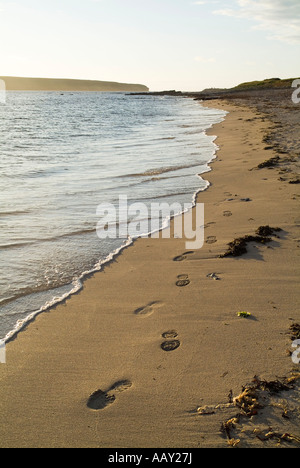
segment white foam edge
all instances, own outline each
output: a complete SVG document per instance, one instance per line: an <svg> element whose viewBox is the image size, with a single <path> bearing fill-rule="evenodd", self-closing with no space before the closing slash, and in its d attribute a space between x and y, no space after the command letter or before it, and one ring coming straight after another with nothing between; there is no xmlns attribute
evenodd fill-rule
<svg viewBox="0 0 300 468"><path fill-rule="evenodd" d="M104 259L97 262L91 270L84 271L78 278L74 278L71 284L75 287L70 291L59 297L55 297L50 301L46 302L41 308L29 314L25 319L17 321L16 325L11 331L7 333L5 337L2 341L7 342L20 332L27 324L35 319L40 314L58 305L83 289L83 283L87 276L101 271L104 265L110 262L124 249L131 245L139 238L146 238L169 227L170 221L174 218L188 212L196 206L198 194L208 189L211 185L209 181L206 181L206 187L197 189L193 195L190 207L177 214L166 218L160 228L144 234L140 234L135 237L130 237L119 247L112 252ZM208 173L212 170L209 164L217 158L217 151L220 149L218 145L213 142L217 139L217 136L210 136L214 149L212 157L206 164L207 169L201 172L201 174ZM203 132L207 135L207 131L215 125L224 121L226 116L230 112L223 111L225 115L222 119L220 116L220 121L209 125ZM202 178L200 174L194 174L200 178Z"/></svg>

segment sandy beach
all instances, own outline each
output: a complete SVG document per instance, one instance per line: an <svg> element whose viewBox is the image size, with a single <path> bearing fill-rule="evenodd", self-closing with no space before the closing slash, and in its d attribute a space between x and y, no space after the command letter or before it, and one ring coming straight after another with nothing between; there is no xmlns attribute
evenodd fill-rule
<svg viewBox="0 0 300 468"><path fill-rule="evenodd" d="M299 133L289 139L290 146L277 162L258 169L258 165L279 155L279 147L271 145L270 135L277 125L264 110L246 103L221 100L203 104L228 111L225 121L213 127L208 133L217 136L218 152L209 172L202 176L212 184L207 191L198 194L198 203L205 203L205 243L203 249L187 252L185 239L139 239L100 272L85 281L83 290L62 304L40 315L6 345L7 363L0 365L0 447L153 448L299 447L299 365L292 362L292 326L300 323L299 304L299 188L293 150ZM237 257L224 256L231 241L247 236L256 236L261 225L281 229L271 232L269 242L247 242L247 253ZM239 311L250 313L248 317L238 316Z"/></svg>

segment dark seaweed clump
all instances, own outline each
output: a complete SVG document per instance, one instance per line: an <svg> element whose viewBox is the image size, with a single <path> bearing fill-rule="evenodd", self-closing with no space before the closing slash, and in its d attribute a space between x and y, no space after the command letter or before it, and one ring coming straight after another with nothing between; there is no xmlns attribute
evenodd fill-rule
<svg viewBox="0 0 300 468"><path fill-rule="evenodd" d="M300 179L296 179L295 180L291 180L290 179L289 184L299 184L300 183Z"/></svg>
<svg viewBox="0 0 300 468"><path fill-rule="evenodd" d="M253 242L264 244L270 243L273 239L270 236L274 235L274 232L277 232L281 230L280 228L272 228L269 226L260 226L256 231L256 236L251 235L247 235L243 237L238 238L234 240L228 244L228 250L223 254L219 256L222 258L230 256L237 257L247 253L247 247L248 243Z"/></svg>
<svg viewBox="0 0 300 468"><path fill-rule="evenodd" d="M278 165L279 161L279 156L275 156L277 157L273 157L261 163L257 166L259 169L271 167L274 167Z"/></svg>
<svg viewBox="0 0 300 468"><path fill-rule="evenodd" d="M259 236L263 236L265 237L274 235L274 232L278 232L281 231L281 228L271 228L271 227L267 225L265 226L261 226L256 230L256 234Z"/></svg>
<svg viewBox="0 0 300 468"><path fill-rule="evenodd" d="M293 341L297 339L300 339L300 324L296 323L295 323L290 326L289 330L292 342Z"/></svg>

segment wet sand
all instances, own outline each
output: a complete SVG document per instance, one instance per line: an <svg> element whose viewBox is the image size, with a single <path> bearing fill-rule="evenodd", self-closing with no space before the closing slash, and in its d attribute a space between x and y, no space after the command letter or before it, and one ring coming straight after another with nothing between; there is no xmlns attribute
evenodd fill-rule
<svg viewBox="0 0 300 468"><path fill-rule="evenodd" d="M203 176L212 183L208 190L199 194L197 202L205 204L205 241L203 249L187 252L185 239L139 239L100 272L87 280L82 291L61 305L39 316L6 347L7 363L0 366L0 447L51 447L160 448L229 447L228 441L238 447L286 447L297 447L299 435L299 387L296 380L292 389L275 393L265 389L258 395L261 399L259 409L226 425L241 409L234 399L253 378L273 382L290 377L292 371L299 373L299 365L292 362L290 326L299 322L299 186L288 182L296 177L290 161L281 160L279 166L256 169L260 163L278 154L278 148L266 149L265 137L274 129L274 122L256 109L226 101L213 101L208 106L227 109L229 113L224 122L213 127L209 133L218 137L219 150L211 171ZM250 242L243 256L220 258L234 239L248 235L255 236L257 228L265 225L282 229L273 234L269 243ZM248 318L237 316L242 310L251 313ZM288 178L281 176L287 166L290 170ZM280 438L280 434L290 434L295 438ZM271 427L274 435L266 437Z"/></svg>

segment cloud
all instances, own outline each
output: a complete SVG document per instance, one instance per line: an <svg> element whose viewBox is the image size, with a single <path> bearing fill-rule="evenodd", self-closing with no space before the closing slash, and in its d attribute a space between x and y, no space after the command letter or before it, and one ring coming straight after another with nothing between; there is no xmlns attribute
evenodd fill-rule
<svg viewBox="0 0 300 468"><path fill-rule="evenodd" d="M227 8L214 11L215 14L247 19L257 22L255 29L263 30L270 33L268 38L287 42L293 44L300 43L300 0L235 0L236 8Z"/></svg>
<svg viewBox="0 0 300 468"><path fill-rule="evenodd" d="M220 2L220 0L198 0L200 1L195 1L191 4L196 5L198 5L203 6L201 5L215 4L219 4Z"/></svg>
<svg viewBox="0 0 300 468"><path fill-rule="evenodd" d="M197 56L193 59L197 62L204 63L212 63L216 62L215 58L212 57L208 58L200 56Z"/></svg>

